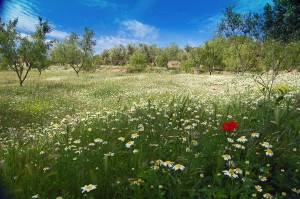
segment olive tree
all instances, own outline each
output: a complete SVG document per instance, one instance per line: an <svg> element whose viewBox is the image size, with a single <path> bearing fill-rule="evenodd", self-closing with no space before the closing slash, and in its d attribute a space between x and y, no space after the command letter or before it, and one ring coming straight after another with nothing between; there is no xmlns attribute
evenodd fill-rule
<svg viewBox="0 0 300 199"><path fill-rule="evenodd" d="M62 62L62 64L68 65L75 71L77 76L79 77L79 74L81 70L90 70L91 67L92 69L93 48L96 44L96 43L93 39L94 31L87 28L84 29L84 30L84 34L81 39L76 33L72 33L66 37L64 41L62 42L58 42L56 46L51 53L54 58Z"/></svg>
<svg viewBox="0 0 300 199"><path fill-rule="evenodd" d="M146 68L148 60L147 59L147 54L146 54L142 52L137 51L135 52L134 52L130 59L130 66L129 70L133 72L138 72L142 71Z"/></svg>
<svg viewBox="0 0 300 199"><path fill-rule="evenodd" d="M46 41L46 34L51 32L51 28L48 23L48 21L44 21L39 16L39 22L36 26L36 29L34 33L30 35L30 38L26 37L21 37L20 33L16 29L18 19L13 20L6 23L0 22L0 52L2 61L1 61L4 66L16 72L17 76L19 80L20 86L22 86L32 68L37 68L40 72L49 65L48 57L48 53L49 45Z"/></svg>
<svg viewBox="0 0 300 199"><path fill-rule="evenodd" d="M213 38L212 40L206 41L204 45L201 49L200 59L197 61L204 65L204 69L209 71L210 75L211 75L214 70L217 69L223 69L225 65L224 62L224 55L222 45L224 42L222 39L223 38Z"/></svg>
<svg viewBox="0 0 300 199"><path fill-rule="evenodd" d="M261 31L263 23L262 21L263 17L256 13L249 13L243 14L235 12L232 7L228 7L224 13L224 17L221 20L219 27L219 33L229 39L231 40L227 40L233 44L233 53L236 57L238 59L239 63L236 68L237 72L242 72L242 74L249 69L252 59L256 54L258 45L258 41L262 40L262 31ZM248 50L247 54L242 55L243 49L247 49ZM249 38L253 39L253 42L247 42Z"/></svg>

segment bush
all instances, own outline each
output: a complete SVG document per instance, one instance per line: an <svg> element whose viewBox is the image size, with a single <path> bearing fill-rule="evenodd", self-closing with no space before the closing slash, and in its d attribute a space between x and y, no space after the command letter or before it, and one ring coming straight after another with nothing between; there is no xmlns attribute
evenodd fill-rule
<svg viewBox="0 0 300 199"><path fill-rule="evenodd" d="M193 60L185 60L187 61L183 61L181 64L181 68L180 66L181 71L183 71L187 73L193 73L195 64Z"/></svg>
<svg viewBox="0 0 300 199"><path fill-rule="evenodd" d="M162 67L167 67L168 60L167 56L166 56L162 54L163 55L158 55L155 57L155 61L157 65L157 66Z"/></svg>
<svg viewBox="0 0 300 199"><path fill-rule="evenodd" d="M147 55L145 53L137 52L133 52L135 53L131 56L130 61L130 67L128 69L129 72L139 72L144 71L147 65Z"/></svg>

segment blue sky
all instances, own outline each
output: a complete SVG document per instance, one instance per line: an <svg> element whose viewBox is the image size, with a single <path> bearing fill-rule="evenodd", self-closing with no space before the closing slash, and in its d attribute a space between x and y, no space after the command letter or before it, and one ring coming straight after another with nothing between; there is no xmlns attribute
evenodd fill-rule
<svg viewBox="0 0 300 199"><path fill-rule="evenodd" d="M236 11L244 13L250 11L262 13L265 3L272 3L272 0L188 0L184 1L174 0L5 0L0 2L0 17L6 22L17 17L19 18L18 30L24 35L33 31L37 22L37 17L40 16L44 19L49 21L53 29L49 35L49 39L56 39L63 40L71 31L81 35L85 26L95 31L95 39L98 43L94 51L99 52L106 48L110 48L115 45L131 43L139 43L156 44L162 48L173 42L177 43L181 48L187 44L194 46L200 45L212 37L224 10L227 6L236 5Z"/></svg>

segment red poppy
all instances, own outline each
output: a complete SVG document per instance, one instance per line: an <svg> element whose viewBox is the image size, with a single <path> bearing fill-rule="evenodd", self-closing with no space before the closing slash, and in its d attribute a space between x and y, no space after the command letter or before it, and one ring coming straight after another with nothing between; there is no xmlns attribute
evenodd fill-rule
<svg viewBox="0 0 300 199"><path fill-rule="evenodd" d="M222 130L225 131L230 131L234 130L237 126L238 125L237 122L233 121L228 121L230 122L224 122L222 125Z"/></svg>

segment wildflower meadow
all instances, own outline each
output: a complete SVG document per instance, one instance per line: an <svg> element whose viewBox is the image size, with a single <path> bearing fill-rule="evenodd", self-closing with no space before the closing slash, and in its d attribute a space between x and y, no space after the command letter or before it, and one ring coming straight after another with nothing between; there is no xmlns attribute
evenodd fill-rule
<svg viewBox="0 0 300 199"><path fill-rule="evenodd" d="M299 73L280 73L271 83L270 76L264 75L258 80L254 74L236 75L202 75L163 73L151 73L129 74L118 72L111 73L99 72L91 74L83 74L78 78L68 71L59 71L46 70L42 76L33 71L24 87L20 87L12 72L3 72L0 77L0 173L1 185L10 198L72 199L77 198L244 198L300 198L300 77Z"/></svg>

